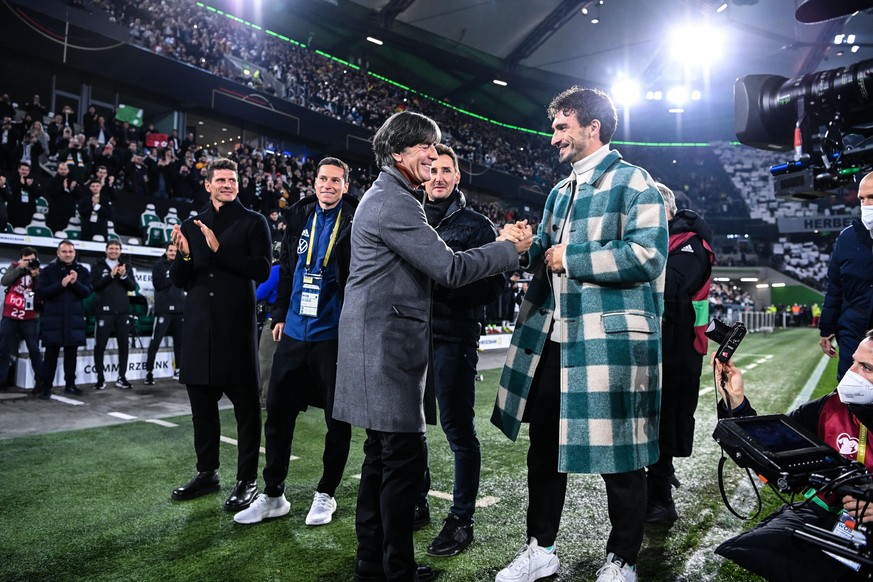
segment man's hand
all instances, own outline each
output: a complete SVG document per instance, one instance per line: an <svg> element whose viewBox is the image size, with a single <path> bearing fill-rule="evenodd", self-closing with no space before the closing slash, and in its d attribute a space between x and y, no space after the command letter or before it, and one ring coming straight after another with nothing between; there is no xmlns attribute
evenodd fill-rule
<svg viewBox="0 0 873 582"><path fill-rule="evenodd" d="M194 224L199 227L201 231L206 239L207 244L209 248L212 252L217 252L220 245L218 240L213 231L200 220L193 220Z"/></svg>
<svg viewBox="0 0 873 582"><path fill-rule="evenodd" d="M183 258L190 255L190 251L187 239L182 233L179 224L173 226L171 237L172 242L177 248L178 252L181 256Z"/></svg>
<svg viewBox="0 0 873 582"><path fill-rule="evenodd" d="M858 521L862 523L868 523L873 521L873 502L868 502L861 500L859 500L852 496L844 496L842 500L843 508L847 511Z"/></svg>
<svg viewBox="0 0 873 582"><path fill-rule="evenodd" d="M563 259L566 248L566 244L557 244L546 250L544 259L546 264L547 269L555 273L564 273Z"/></svg>
<svg viewBox="0 0 873 582"><path fill-rule="evenodd" d="M743 402L744 398L744 381L742 373L734 364L730 359L727 363L723 363L715 358L717 352L713 352L711 356L711 363L715 364L717 378L724 381L724 387L721 386L721 381L717 382L717 388L722 398L727 394L731 407L735 408Z"/></svg>
<svg viewBox="0 0 873 582"><path fill-rule="evenodd" d="M118 276L120 264L115 266L114 266L111 271L111 276L114 277Z"/></svg>
<svg viewBox="0 0 873 582"><path fill-rule="evenodd" d="M822 352L830 358L834 358L837 356L837 352L833 342L835 337L834 333L828 336L824 336L820 338L820 345Z"/></svg>
<svg viewBox="0 0 873 582"><path fill-rule="evenodd" d="M75 270L71 270L62 280L61 283L64 288L71 284L76 282L77 278L77 273Z"/></svg>
<svg viewBox="0 0 873 582"><path fill-rule="evenodd" d="M284 329L285 323L281 322L276 324L272 329L272 337L274 342L280 342Z"/></svg>
<svg viewBox="0 0 873 582"><path fill-rule="evenodd" d="M126 270L126 265L122 264L118 264L116 268L117 268L117 272L119 276L123 278L127 275Z"/></svg>
<svg viewBox="0 0 873 582"><path fill-rule="evenodd" d="M510 224L505 225L500 231L496 241L508 241L513 243L516 247L516 252L521 253L525 252L530 248L533 239L532 230L526 220Z"/></svg>

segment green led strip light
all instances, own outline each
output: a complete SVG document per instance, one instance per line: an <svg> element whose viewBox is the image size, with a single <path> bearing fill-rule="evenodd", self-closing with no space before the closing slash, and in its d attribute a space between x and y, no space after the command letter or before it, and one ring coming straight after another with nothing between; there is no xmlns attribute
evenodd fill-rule
<svg viewBox="0 0 873 582"><path fill-rule="evenodd" d="M501 122L466 110L426 94L374 72L367 70L367 74L379 80L420 96L459 113L508 129L550 138L552 134ZM245 25L302 48L308 48L307 45L274 31L263 28L255 24L198 1L194 3L199 7L224 16L240 24ZM612 144L653 147L709 147L710 143L702 142L680 142L676 143L664 142L638 142L613 140ZM335 61L360 72L361 67L320 50L315 49L315 53L325 58Z"/></svg>

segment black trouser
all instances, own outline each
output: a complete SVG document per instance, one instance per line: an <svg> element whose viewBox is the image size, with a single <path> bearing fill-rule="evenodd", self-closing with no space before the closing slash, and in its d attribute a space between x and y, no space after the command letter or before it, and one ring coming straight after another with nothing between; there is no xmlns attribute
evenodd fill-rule
<svg viewBox="0 0 873 582"><path fill-rule="evenodd" d="M97 315L96 322L94 355L95 369L99 381L104 380L104 354L110 336L113 332L117 339L119 360L118 377L123 379L126 375L128 360L129 344L128 340L129 334L128 313L104 313Z"/></svg>
<svg viewBox="0 0 873 582"><path fill-rule="evenodd" d="M49 393L52 387L61 346L48 346L44 345L43 365L40 378L42 385L42 393ZM63 364L64 374L64 378L66 387L74 387L76 382L77 352L79 346L64 346L64 360Z"/></svg>
<svg viewBox="0 0 873 582"><path fill-rule="evenodd" d="M560 345L547 340L545 349L536 371L528 400L530 428L530 447L527 456L529 500L527 515L527 535L535 538L542 547L555 544L566 494L567 474L558 471L560 408ZM631 564L635 563L642 544L646 513L646 471L642 468L631 472L601 475L606 485L608 514L612 528L606 546L607 551L616 554Z"/></svg>
<svg viewBox="0 0 873 582"><path fill-rule="evenodd" d="M237 481L255 481L257 477L261 430L260 406L256 385L232 386L186 385L191 406L194 429L194 443L197 460L197 472L215 471L219 468L220 422L218 403L222 395L226 395L233 404L238 430L238 458Z"/></svg>
<svg viewBox="0 0 873 582"><path fill-rule="evenodd" d="M315 342L303 342L283 334L274 354L270 383L267 396L267 419L265 424L266 464L263 473L266 494L274 497L283 494L288 473L293 436L298 414L312 401L312 391L316 392L317 402L323 406L327 429L323 455L323 473L316 490L333 497L342 477L349 454L351 437L351 427L348 423L332 419L332 412L336 381L338 341L334 340Z"/></svg>
<svg viewBox="0 0 873 582"><path fill-rule="evenodd" d="M364 449L365 457L362 467L356 517L356 534L358 542L357 559L367 570L377 570L381 567L387 580L408 582L414 580L417 566L414 556L413 537L413 523L415 503L418 497L425 468L424 435L420 433L394 433L377 431L368 429Z"/></svg>
<svg viewBox="0 0 873 582"><path fill-rule="evenodd" d="M175 364L175 369L181 369L181 338L183 318L183 313L174 313L176 314L160 315L155 318L152 338L148 347L146 368L149 373L153 372L157 352L164 337L168 335L173 338L173 344Z"/></svg>

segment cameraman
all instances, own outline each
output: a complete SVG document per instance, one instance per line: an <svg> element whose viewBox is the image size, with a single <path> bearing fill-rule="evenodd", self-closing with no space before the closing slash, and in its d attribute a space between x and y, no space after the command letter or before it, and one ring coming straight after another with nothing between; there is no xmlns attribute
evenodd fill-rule
<svg viewBox="0 0 873 582"><path fill-rule="evenodd" d="M36 250L31 247L23 247L20 252L20 260L11 264L0 281L1 286L7 287L0 324L0 389L6 389L11 353L17 353L19 337L24 339L36 379L42 370L42 358L39 348L38 324L35 295L40 268Z"/></svg>
<svg viewBox="0 0 873 582"><path fill-rule="evenodd" d="M833 529L842 511L848 512L856 521L864 523L873 521L873 504L848 496L833 496L827 497L814 496L806 502L783 506L753 529L723 543L714 551L741 566L772 581L852 580L859 575L810 544L793 538L792 532L807 523L829 530ZM867 427L873 426L873 330L869 330L853 355L853 362L835 391L802 405L790 413L790 417L848 459L862 463L869 469L873 469L873 445L867 435ZM744 381L741 371L729 360L725 365L715 359L716 373L725 383L724 388L719 388L722 398L718 405L720 419L729 416L724 399L726 395L733 408L731 416L753 416L757 414L744 394ZM867 445L859 450L859 442Z"/></svg>

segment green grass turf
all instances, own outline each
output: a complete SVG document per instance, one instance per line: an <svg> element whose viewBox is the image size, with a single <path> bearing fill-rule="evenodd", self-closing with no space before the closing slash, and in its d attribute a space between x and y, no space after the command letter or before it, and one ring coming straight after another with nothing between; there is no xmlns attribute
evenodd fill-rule
<svg viewBox="0 0 873 582"><path fill-rule="evenodd" d="M331 525L312 529L303 524L318 477L324 428L321 410L312 410L299 418L293 453L302 459L292 461L286 494L292 505L290 516L253 526L238 526L221 506L234 478L236 447L222 444L223 492L187 502L171 502L170 491L193 475L192 431L189 416L168 419L180 424L172 429L135 421L109 427L0 440L0 557L0 580L261 580L322 581L351 580L354 567L354 508L364 433L355 429L346 477L337 493L338 510ZM712 554L713 547L745 525L725 512L717 489L716 466L720 451L710 437L715 420L714 394L711 388L700 397L694 456L675 461L682 486L674 495L681 518L671 527L649 527L638 567L641 580L753 580L757 579ZM508 563L525 540L527 429L512 444L489 423L499 370L486 371L478 389L478 429L483 451L481 496L500 497L498 504L477 510L474 545L457 558L438 560L424 556L425 547L437 533L451 502L431 497L432 524L415 534L416 550L421 561L442 570L440 581L492 581L497 571ZM736 363L746 371L748 395L760 413L786 411L820 359L815 329L796 329L767 334L749 334L736 354ZM571 475L558 545L562 568L555 581L591 579L602 561L609 528L602 481L597 475ZM452 491L452 455L438 426L428 433L433 490ZM730 493L746 476L729 463L727 487ZM231 410L222 412L223 435L236 437ZM748 507L752 493L739 493L737 502ZM705 368L702 389L711 386L709 371Z"/></svg>

